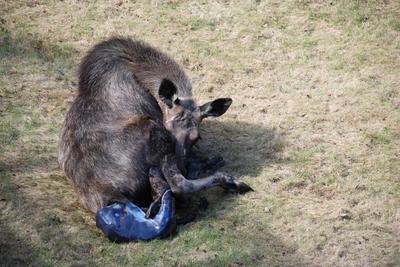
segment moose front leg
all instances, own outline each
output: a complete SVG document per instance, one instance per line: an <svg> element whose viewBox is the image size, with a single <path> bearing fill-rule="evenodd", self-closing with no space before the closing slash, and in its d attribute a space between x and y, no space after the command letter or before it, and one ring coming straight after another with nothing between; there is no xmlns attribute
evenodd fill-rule
<svg viewBox="0 0 400 267"><path fill-rule="evenodd" d="M246 184L239 181L234 177L221 172L218 172L204 178L196 180L189 180L184 177L178 167L176 159L174 155L170 154L162 159L161 169L164 176L170 186L173 193L179 196L187 195L205 189L212 187L219 186L234 192L243 193L250 191L254 190Z"/></svg>

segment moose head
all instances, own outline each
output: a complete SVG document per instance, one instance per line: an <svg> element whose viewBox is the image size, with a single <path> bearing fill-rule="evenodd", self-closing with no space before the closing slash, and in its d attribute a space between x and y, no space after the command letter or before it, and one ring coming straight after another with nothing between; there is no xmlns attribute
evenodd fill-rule
<svg viewBox="0 0 400 267"><path fill-rule="evenodd" d="M185 172L185 162L189 155L192 147L200 138L199 130L199 126L202 120L207 117L218 117L224 114L230 106L232 102L232 98L219 98L215 100L199 106L196 103L191 97L178 97L178 92L177 88L173 82L167 79L163 79L159 88L159 96L161 100L165 105L164 116L164 126L170 133L175 143L175 153L178 160L178 166L182 172Z"/></svg>

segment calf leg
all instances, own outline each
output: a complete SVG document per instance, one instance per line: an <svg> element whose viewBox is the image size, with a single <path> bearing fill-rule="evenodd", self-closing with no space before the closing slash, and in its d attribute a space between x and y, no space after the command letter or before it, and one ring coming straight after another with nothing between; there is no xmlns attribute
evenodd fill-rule
<svg viewBox="0 0 400 267"><path fill-rule="evenodd" d="M220 186L231 191L242 193L254 190L246 184L239 181L234 177L221 172L218 172L204 178L196 180L189 180L184 177L178 168L176 159L174 155L170 154L165 156L161 164L161 169L164 176L168 183L171 188L172 192L177 195L185 195L189 194L205 189L216 186Z"/></svg>
<svg viewBox="0 0 400 267"><path fill-rule="evenodd" d="M161 204L162 196L166 190L170 188L168 184L162 177L161 170L157 167L151 167L149 170L149 179L151 187L151 190L153 201L147 210L145 218L149 219L154 217L159 211ZM202 199L202 200L197 206L194 210L186 211L183 217L177 219L177 224L185 224L190 222L194 220L198 212L198 210L205 209L208 204L206 200ZM178 199L177 204L183 205L185 211L189 206L189 202L191 198L188 194Z"/></svg>
<svg viewBox="0 0 400 267"><path fill-rule="evenodd" d="M162 196L166 190L170 188L168 184L162 177L161 170L157 167L151 167L149 170L149 179L151 187L151 191L153 202L152 202L147 210L146 214L146 218L151 218L155 216L159 210L161 204Z"/></svg>

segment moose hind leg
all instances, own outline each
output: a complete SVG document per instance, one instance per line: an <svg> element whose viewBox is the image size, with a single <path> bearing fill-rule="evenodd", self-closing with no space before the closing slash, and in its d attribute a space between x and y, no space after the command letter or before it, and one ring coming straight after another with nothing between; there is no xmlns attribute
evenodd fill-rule
<svg viewBox="0 0 400 267"><path fill-rule="evenodd" d="M246 184L227 174L220 172L215 173L207 177L201 179L193 180L189 180L184 177L178 168L175 156L170 154L165 156L162 162L161 167L162 172L170 187L174 194L178 195L185 195L189 194L206 189L211 187L220 186L231 191L242 193L254 190Z"/></svg>

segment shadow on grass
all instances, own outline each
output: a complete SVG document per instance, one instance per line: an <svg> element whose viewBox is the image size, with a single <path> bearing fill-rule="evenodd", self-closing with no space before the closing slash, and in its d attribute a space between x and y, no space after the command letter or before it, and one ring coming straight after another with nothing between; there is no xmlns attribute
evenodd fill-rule
<svg viewBox="0 0 400 267"><path fill-rule="evenodd" d="M23 237L26 229L21 229L20 233L16 233L16 216L10 214L12 210L14 210L17 205L21 203L16 197L17 196L18 186L10 182L10 172L6 171L6 165L2 162L0 162L0 266L45 266L39 256L38 250L32 242ZM23 212L19 215L26 216ZM16 213L21 212L18 208Z"/></svg>
<svg viewBox="0 0 400 267"><path fill-rule="evenodd" d="M33 244L27 240L22 240L18 235L14 233L12 229L6 225L6 222L0 221L0 259L1 266L8 266L12 267L17 266L45 266L40 258L39 258L37 250Z"/></svg>
<svg viewBox="0 0 400 267"><path fill-rule="evenodd" d="M254 218L256 214L249 214L255 210L238 210L236 206L239 195L229 193L220 188L214 188L198 194L194 199L194 203L199 196L205 196L209 201L210 206L206 211L199 213L193 224L211 225L207 222L217 220L220 228L210 230L215 236L227 234L231 236L233 231L239 244L245 244L244 250L238 249L237 244L220 244L227 250L233 249L231 258L222 256L200 258L192 261L188 266L248 266L255 265L278 266L307 266L306 261L296 255L296 249L293 244L287 244L269 230L268 218L258 218L253 221L254 225L247 225L245 229L242 227L250 222L246 215ZM198 148L202 154L211 155L219 154L225 159L226 163L223 171L240 177L247 176L254 177L259 175L271 163L282 163L280 155L284 148L285 142L283 135L275 129L241 121L214 121L210 120L203 123L201 130L202 140ZM186 226L179 227L180 232L190 231ZM257 186L252 184L253 189L257 192Z"/></svg>
<svg viewBox="0 0 400 267"><path fill-rule="evenodd" d="M82 211L63 202L64 196L46 193L49 186L57 186L40 174L47 168L50 175L56 167L56 163L46 160L25 162L26 157L18 158L13 162L0 162L0 248L0 266L55 266L57 262L74 263L93 263L90 255L93 244L96 240L96 236L90 240L86 237L94 234L88 226L78 235L71 234L71 224L65 223L68 216L64 209L74 213L73 217L83 222ZM57 184L61 184L61 190L69 185L64 178L61 182L57 180ZM38 192L42 193L26 195L26 191ZM26 182L26 177L30 177L34 182ZM54 159L50 155L47 159ZM39 186L38 183L47 183ZM76 224L74 228L81 226Z"/></svg>
<svg viewBox="0 0 400 267"><path fill-rule="evenodd" d="M224 170L235 175L240 176L246 175L251 176L258 176L262 170L271 163L279 160L279 153L283 150L285 143L282 134L273 128L269 128L254 124L241 121L218 121L210 120L204 122L201 126L201 132L202 140L199 145L201 151L206 151L210 154L220 154L224 157L226 164Z"/></svg>

